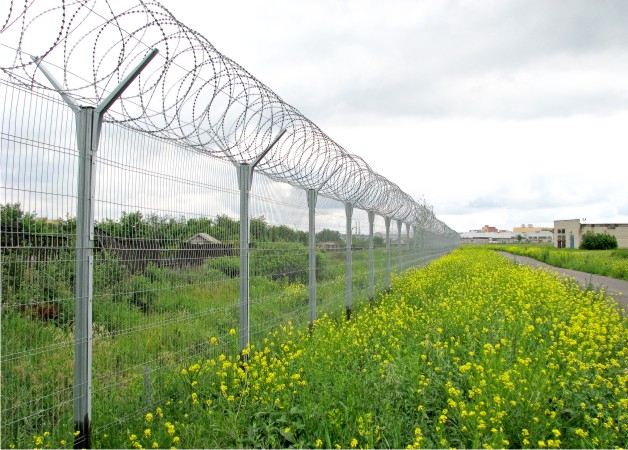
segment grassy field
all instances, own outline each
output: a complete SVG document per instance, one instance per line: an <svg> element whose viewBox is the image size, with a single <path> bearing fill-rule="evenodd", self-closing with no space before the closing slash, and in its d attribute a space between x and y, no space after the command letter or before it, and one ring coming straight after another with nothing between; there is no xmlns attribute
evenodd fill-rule
<svg viewBox="0 0 628 450"><path fill-rule="evenodd" d="M112 275L120 270L119 263L103 261L96 265L93 317L93 426L97 436L111 434L110 429L124 427L128 418L141 415L147 406L168 398L164 388L172 384L171 373L182 364L195 358L238 353L239 279L221 273L215 260L210 260L203 267L179 270L148 268L144 274L122 277L123 282L115 282ZM15 307L3 298L2 313L2 446L30 447L37 443L33 436L43 438L42 430L50 430L55 438L52 447L71 446L72 415L73 355L74 324L71 318L61 317L54 320L44 320L36 314L38 306L25 303ZM253 266L258 271L251 279L251 342L261 342L268 332L289 321L303 326L308 323L308 290L302 279L307 279L307 272L295 277L275 277ZM345 310L345 251L325 253L317 285L318 315ZM368 251L354 251L353 256L353 294L355 304L368 299ZM375 250L375 292L385 290L385 248ZM20 275L31 278L33 284L44 284L49 272L30 270ZM64 287L66 298L59 303L70 312L74 311L71 289ZM395 250L392 260L393 272L397 262ZM97 445L108 447L107 441L97 441ZM410 258L404 249L404 261ZM2 292L10 299L11 291Z"/></svg>
<svg viewBox="0 0 628 450"><path fill-rule="evenodd" d="M547 245L491 245L490 248L533 258L554 266L569 269L621 279L628 281L628 249L604 250L559 249Z"/></svg>
<svg viewBox="0 0 628 450"><path fill-rule="evenodd" d="M487 249L465 248L395 279L392 292L359 307L349 322L339 314L329 314L318 320L312 332L290 325L277 328L251 350L246 364L230 353L190 362L169 375L164 394L169 398L119 428L95 436L96 446L133 448L168 447L188 448L253 447L360 448L364 447L475 448L609 448L625 446L628 433L628 384L627 361L628 319L619 315L603 295L585 291L549 273L517 265ZM55 446L68 438L51 429L50 434L34 436L31 446Z"/></svg>

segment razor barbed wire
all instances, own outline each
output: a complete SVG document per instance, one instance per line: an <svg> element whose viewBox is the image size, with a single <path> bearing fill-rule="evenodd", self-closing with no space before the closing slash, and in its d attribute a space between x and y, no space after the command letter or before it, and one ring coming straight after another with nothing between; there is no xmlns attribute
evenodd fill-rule
<svg viewBox="0 0 628 450"><path fill-rule="evenodd" d="M141 1L131 6L119 0L97 0L17 1L11 0L0 21L0 69L16 83L50 89L49 85L36 68L42 62L61 78L65 94L84 104L97 105L125 75L154 48L158 49L161 64L150 65L125 92L105 116L105 121L117 123L238 164L250 164L273 140L282 129L287 131L255 169L273 179L302 188L319 190L320 194L384 216L402 220L441 236L456 239L458 234L434 216L432 208L423 201L417 202L395 184L376 172L360 157L349 153L312 122L238 64L222 54L203 36L179 21L163 6L155 1Z"/></svg>

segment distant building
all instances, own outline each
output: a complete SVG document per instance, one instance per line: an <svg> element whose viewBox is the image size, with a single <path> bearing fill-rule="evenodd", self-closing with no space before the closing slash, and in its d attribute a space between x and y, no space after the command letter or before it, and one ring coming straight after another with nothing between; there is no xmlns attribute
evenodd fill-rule
<svg viewBox="0 0 628 450"><path fill-rule="evenodd" d="M533 231L518 233L516 234L522 234L524 238L527 243L549 243L553 242L554 238L553 230L545 228L538 231Z"/></svg>
<svg viewBox="0 0 628 450"><path fill-rule="evenodd" d="M553 228L545 227L535 227L531 224L525 225L527 224L523 224L519 227L515 227L513 228L513 232L518 233L526 233L544 231L548 231L553 232Z"/></svg>
<svg viewBox="0 0 628 450"><path fill-rule="evenodd" d="M558 220L554 221L554 245L558 248L579 248L581 241L582 235L588 231L596 233L607 233L616 237L619 248L628 248L628 224L597 224L581 223L579 219L573 219L569 220Z"/></svg>
<svg viewBox="0 0 628 450"><path fill-rule="evenodd" d="M222 244L222 242L210 235L206 233L198 233L190 238L188 242L190 244L197 245Z"/></svg>
<svg viewBox="0 0 628 450"><path fill-rule="evenodd" d="M504 244L517 242L514 233L506 232L483 232L471 231L473 232L460 233L461 239L461 244L490 244L497 243Z"/></svg>
<svg viewBox="0 0 628 450"><path fill-rule="evenodd" d="M498 229L495 227L487 225L486 225L482 227L481 231L486 233L487 232L494 232L494 233L498 232Z"/></svg>
<svg viewBox="0 0 628 450"><path fill-rule="evenodd" d="M317 249L328 250L340 250L346 248L346 245L338 242L336 241L328 241L324 242L319 242L315 244Z"/></svg>
<svg viewBox="0 0 628 450"><path fill-rule="evenodd" d="M461 240L460 244L492 244L497 243L504 244L517 242L515 233L509 232L482 232L472 231L470 232L460 233Z"/></svg>
<svg viewBox="0 0 628 450"><path fill-rule="evenodd" d="M461 239L461 244L504 244L527 243L551 243L553 240L553 232L542 230L540 231L519 233L503 231L501 232L481 232L473 231L462 233L460 233Z"/></svg>

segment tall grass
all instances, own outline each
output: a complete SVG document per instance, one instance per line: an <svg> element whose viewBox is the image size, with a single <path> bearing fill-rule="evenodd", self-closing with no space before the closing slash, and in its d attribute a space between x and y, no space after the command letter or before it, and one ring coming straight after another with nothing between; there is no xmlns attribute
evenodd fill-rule
<svg viewBox="0 0 628 450"><path fill-rule="evenodd" d="M628 320L616 311L602 293L586 292L548 272L519 266L486 249L471 248L459 250L425 267L396 278L392 292L382 296L375 303L362 305L348 322L338 313L319 318L311 332L288 325L278 328L251 349L246 363L232 353L190 362L171 374L166 390L168 400L105 436L96 436L98 446L138 448L143 447L221 448L225 447L426 448L607 448L624 446L628 432L628 378L626 371ZM62 437L54 432L50 436L40 436L36 446L53 445Z"/></svg>
<svg viewBox="0 0 628 450"><path fill-rule="evenodd" d="M628 249L608 250L559 249L548 246L528 245L490 245L491 249L504 251L523 256L527 256L554 266L569 269L621 279L628 281Z"/></svg>
<svg viewBox="0 0 628 450"><path fill-rule="evenodd" d="M123 426L126 420L164 396L160 389L173 383L164 368L178 366L199 355L237 354L237 336L239 317L239 280L229 275L228 266L209 259L203 267L178 269L157 268L150 263L144 272L131 275L116 259L104 258L95 265L95 296L93 318L93 425L99 437L110 433L109 428ZM21 356L2 363L2 408L4 412L2 442L23 447L33 445L32 436L41 436L40 430L50 430L60 437L52 446L72 445L72 409L72 397L74 324L72 318L62 321L45 321L13 305L3 292L1 353ZM261 342L270 330L288 321L305 326L309 320L308 305L307 273L300 267L284 276L276 276L275 269L267 267L273 262L266 257L264 269L253 266L251 281L251 342ZM319 315L342 310L345 303L345 252L341 251L318 255L317 311ZM368 299L368 251L355 251L353 255L353 293L356 303ZM375 249L375 292L385 290L385 249ZM66 310L73 312L71 287L64 287ZM217 346L210 343L213 337L219 339ZM281 264L280 255L273 255L274 260ZM15 291L16 298L27 294ZM393 270L399 269L393 257ZM410 255L404 250L404 262ZM46 344L36 349L34 343Z"/></svg>

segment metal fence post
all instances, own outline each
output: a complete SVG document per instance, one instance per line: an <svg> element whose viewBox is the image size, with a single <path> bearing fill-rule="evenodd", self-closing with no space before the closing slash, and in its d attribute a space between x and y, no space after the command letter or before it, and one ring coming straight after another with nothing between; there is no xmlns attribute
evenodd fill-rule
<svg viewBox="0 0 628 450"><path fill-rule="evenodd" d="M259 163L286 132L283 128L269 145L259 154L251 164L244 163L240 164L234 163L237 170L239 190L240 190L240 271L239 275L240 279L240 319L239 342L242 361L247 361L247 355L243 352L247 347L250 341L250 225L250 216L249 212L250 194L254 170Z"/></svg>
<svg viewBox="0 0 628 450"><path fill-rule="evenodd" d="M410 224L406 222L406 238L407 240L406 247L407 252L406 257L406 264L408 268L411 264L411 256L410 251L411 247L410 238Z"/></svg>
<svg viewBox="0 0 628 450"><path fill-rule="evenodd" d="M309 218L308 222L309 226L309 311L310 325L311 327L316 319L316 264L315 241L316 236L315 219L315 209L317 201L317 191L314 189L307 189L307 199L309 214Z"/></svg>
<svg viewBox="0 0 628 450"><path fill-rule="evenodd" d="M353 206L350 202L345 203L346 223L346 312L347 320L350 319L352 304L352 222Z"/></svg>
<svg viewBox="0 0 628 450"><path fill-rule="evenodd" d="M390 291L391 285L391 252L390 237L390 233L391 217L385 217L386 241L386 281L387 291Z"/></svg>
<svg viewBox="0 0 628 450"><path fill-rule="evenodd" d="M240 314L239 345L241 353L245 349L250 341L250 320L249 316L250 312L249 274L249 251L250 225L249 208L253 169L249 164L241 164L237 166L238 182L240 194L240 247L239 245L240 257L239 283L240 291Z"/></svg>
<svg viewBox="0 0 628 450"><path fill-rule="evenodd" d="M418 241L417 240L417 226L413 224L412 229L413 233L413 246L414 254L413 259L415 263L415 265L418 264L418 258L417 245Z"/></svg>
<svg viewBox="0 0 628 450"><path fill-rule="evenodd" d="M91 400L92 346L93 266L95 176L96 165L95 154L98 148L103 119L104 115L142 71L158 53L158 49L152 49L134 69L95 107L80 107L74 99L65 92L62 86L46 68L39 62L37 66L73 111L76 121L77 148L79 154L78 171L77 202L75 289L75 348L73 396L74 400L74 427L75 433L74 448L91 448Z"/></svg>
<svg viewBox="0 0 628 450"><path fill-rule="evenodd" d="M94 130L94 107L84 107L76 114L77 134L77 145L79 153L78 176L76 240L76 270L75 344L74 379L74 428L78 435L75 441L75 449L82 446L91 447L91 397L92 335L93 241L93 204L95 180L95 150L92 146L94 135L99 130Z"/></svg>
<svg viewBox="0 0 628 450"><path fill-rule="evenodd" d="M369 231L369 299L373 301L374 295L374 227L375 211L368 211Z"/></svg>
<svg viewBox="0 0 628 450"><path fill-rule="evenodd" d="M402 270L402 243L401 239L402 233L402 220L398 219L395 221L397 222L398 238L398 272L399 274Z"/></svg>

